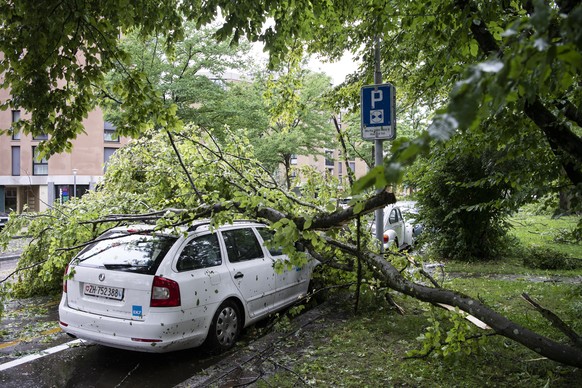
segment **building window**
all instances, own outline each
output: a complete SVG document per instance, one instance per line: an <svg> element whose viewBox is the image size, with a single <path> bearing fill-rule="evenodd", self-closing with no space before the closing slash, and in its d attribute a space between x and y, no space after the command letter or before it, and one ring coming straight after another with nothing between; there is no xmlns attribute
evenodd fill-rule
<svg viewBox="0 0 582 388"><path fill-rule="evenodd" d="M354 162L349 162L349 167L351 171L355 173L355 168L356 168L355 164L355 160Z"/></svg>
<svg viewBox="0 0 582 388"><path fill-rule="evenodd" d="M115 152L118 149L116 148L106 148L108 147L104 148L104 172L105 172L107 168L107 164L110 158Z"/></svg>
<svg viewBox="0 0 582 388"><path fill-rule="evenodd" d="M12 123L18 122L20 119L20 110L12 110ZM14 130L14 127L13 129L12 136L12 140L19 140L21 139L21 135L19 130Z"/></svg>
<svg viewBox="0 0 582 388"><path fill-rule="evenodd" d="M326 150L325 153L325 165L333 167L334 166L333 151L329 150Z"/></svg>
<svg viewBox="0 0 582 388"><path fill-rule="evenodd" d="M33 153L33 175L48 175L48 161L46 158L38 156L37 147L32 147Z"/></svg>
<svg viewBox="0 0 582 388"><path fill-rule="evenodd" d="M290 164L293 165L297 165L297 155L295 154L291 154L290 159Z"/></svg>
<svg viewBox="0 0 582 388"><path fill-rule="evenodd" d="M14 187L6 187L5 190L5 210L8 212L12 211L16 211L17 207L17 189Z"/></svg>
<svg viewBox="0 0 582 388"><path fill-rule="evenodd" d="M114 124L108 121L104 121L104 141L107 142L114 142L119 143L119 137L116 133L116 128Z"/></svg>
<svg viewBox="0 0 582 388"><path fill-rule="evenodd" d="M39 134L41 135L34 136L33 139L34 140L42 141L44 140L48 140L48 135L46 134Z"/></svg>
<svg viewBox="0 0 582 388"><path fill-rule="evenodd" d="M13 146L12 149L12 176L20 176L20 147L18 146Z"/></svg>

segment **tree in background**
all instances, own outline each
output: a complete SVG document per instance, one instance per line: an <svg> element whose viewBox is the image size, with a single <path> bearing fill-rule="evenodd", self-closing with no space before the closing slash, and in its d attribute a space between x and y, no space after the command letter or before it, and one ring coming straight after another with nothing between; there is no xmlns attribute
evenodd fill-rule
<svg viewBox="0 0 582 388"><path fill-rule="evenodd" d="M293 155L323 155L323 148L336 148L331 120L332 110L323 97L331 90L331 81L329 76L307 70L292 64L280 71L260 71L254 75L252 81L229 84L224 97L216 111L221 113L216 120L233 129L247 129L257 158L271 173L283 168L282 180L287 187L291 187L292 166L291 161Z"/></svg>
<svg viewBox="0 0 582 388"><path fill-rule="evenodd" d="M287 188L291 188L292 166L291 160L294 155L323 155L323 148L337 148L337 142L334 142L333 129L331 120L332 111L325 103L323 97L331 88L331 78L323 73L317 73L298 68L292 68L288 67L283 74L275 75L271 74L265 87L265 97L266 105L271 115L269 127L265 133L255 133L251 136L262 140L258 143L257 152L257 157L272 166L282 165L284 169L284 179Z"/></svg>
<svg viewBox="0 0 582 388"><path fill-rule="evenodd" d="M214 41L215 28L196 30L191 22L184 25L184 39L174 44L172 55L167 55L163 49L168 43L161 36L144 41L136 31L123 38L121 46L127 54L127 59L109 74L104 100L110 120L117 124L120 133L127 133L129 126L144 118L136 116L137 112L117 94L124 95L125 89L121 86L129 68L139 70L166 107L176 109L176 117L182 121L211 131L219 143L225 140L224 129L227 126L235 130L247 130L259 160L273 173L283 165L283 180L289 188L291 184L291 155L314 155L323 153L322 149L330 145L333 139L330 122L331 111L322 96L331 90L331 79L322 73L315 73L302 68L301 53L294 54L280 71L274 71L258 68L259 64L253 64L248 56L250 47L245 41L234 46ZM224 79L223 74L227 71L237 74L237 79ZM132 95L126 94L124 98L129 99Z"/></svg>
<svg viewBox="0 0 582 388"><path fill-rule="evenodd" d="M128 126L135 125L138 120L144 121L143 117L135 116L136 111L127 100L133 98L132 94L128 94L123 86L129 70L137 71L146 83L150 85L164 106L175 109L176 115L183 122L216 129L217 135L224 122L220 108L228 90L228 81L224 79L224 72L230 72L246 82L246 74L251 66L249 55L250 45L246 42L241 42L237 45L232 46L225 42L217 42L213 37L217 28L207 27L197 30L192 23L185 23L184 28L184 38L174 43L172 52L168 54L164 49L168 44L166 37L160 35L144 40L140 32L134 31L122 37L120 46L127 55L125 61L118 63L108 75L103 102L107 110L109 119L115 123L119 132L124 133L129 131Z"/></svg>
<svg viewBox="0 0 582 388"><path fill-rule="evenodd" d="M430 241L429 251L438 258L467 261L499 259L505 250L504 238L507 228L505 220L509 213L509 209L499 205L499 199L510 195L511 185L506 181L495 182L487 179L495 174L498 167L493 161L500 156L496 151L480 149L478 153L470 154L463 152L455 152L457 147L463 149L464 145L453 140L435 147L433 154L419 170L420 179L416 182L420 186L417 196L421 216L419 220L424 226L423 238Z"/></svg>
<svg viewBox="0 0 582 388"><path fill-rule="evenodd" d="M519 134L513 134L512 124L520 122L520 118L503 111L495 121L482 123L480 129L451 138L448 142L436 144L429 156L421 159L408 176L418 189L417 196L421 211L421 221L425 226L426 234L422 237L431 242L430 249L437 257L467 261L501 259L509 241L504 238L509 228L507 218L521 206L535 199L560 190L559 181L551 177L560 177L562 172L543 136L534 126L525 122Z"/></svg>

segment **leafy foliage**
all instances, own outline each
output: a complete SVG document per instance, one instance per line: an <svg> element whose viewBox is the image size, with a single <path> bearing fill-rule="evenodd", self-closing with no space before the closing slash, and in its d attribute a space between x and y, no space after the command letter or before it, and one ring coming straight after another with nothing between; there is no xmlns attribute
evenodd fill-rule
<svg viewBox="0 0 582 388"><path fill-rule="evenodd" d="M140 80L151 86L155 92L154 98L161 100L161 104L169 108L175 104L175 115L184 122L207 127L220 127L223 123L220 110L227 88L224 80L226 71L236 72L242 77L250 65L248 54L250 47L246 41L236 46L218 42L213 38L216 28L208 27L197 30L192 23L184 23L183 39L174 42L171 54L163 50L169 45L168 37L157 35L144 40L141 31L134 31L121 38L120 47L127 55L125 61L116 63L112 71L107 76L106 89L102 103L106 108L110 120L114 122L121 133L127 133L130 126L135 124L134 111L131 100L134 96L126 93L122 85L130 72L139 71Z"/></svg>
<svg viewBox="0 0 582 388"><path fill-rule="evenodd" d="M13 296L26 297L34 295L44 295L60 291L64 271L67 264L85 243L97 237L107 229L116 225L115 222L94 225L91 221L116 213L120 214L141 212L145 210L144 204L139 197L125 192L105 191L91 191L80 198L74 198L63 204L56 204L51 208L40 214L23 214L17 217L12 217L7 225L0 233L0 244L6 247L12 236L21 234L23 229L34 238L23 251L18 263L18 269L22 269L16 276L16 281L12 285Z"/></svg>
<svg viewBox="0 0 582 388"><path fill-rule="evenodd" d="M105 81L105 75L113 66L126 58L126 54L118 45L118 35L138 28L143 36L160 33L166 35L170 44L183 36L182 21L177 0L124 2L110 1L101 2L51 1L38 2L33 0L13 1L2 0L0 4L0 51L3 55L0 68L3 75L1 88L10 88L11 98L2 102L1 109L23 109L31 114L30 118L23 117L14 129L35 135L50 135L49 140L41 144L43 151L48 154L69 150L71 146L70 140L83 131L82 121L94 107ZM155 103L155 94L138 72L133 70L128 72L127 77L119 86L130 97L136 111L142 104L148 112L147 118L155 117L154 122L168 119L163 107ZM127 127L125 134L137 135L144 126L143 116L134 127Z"/></svg>
<svg viewBox="0 0 582 388"><path fill-rule="evenodd" d="M568 255L551 248L545 248L533 246L528 248L524 253L523 260L523 265L529 268L551 270L566 270L582 268L582 259L573 258Z"/></svg>
<svg viewBox="0 0 582 388"><path fill-rule="evenodd" d="M433 155L420 171L419 187L421 188L417 195L421 212L421 221L424 225L425 237L431 241L430 248L438 257L469 261L491 259L501 254L506 230L505 218L511 210L512 181L503 179L504 165L497 163L501 153L490 150L481 150L480 154L471 155L457 151L457 147L463 147L464 143L451 140L442 149L442 153Z"/></svg>
<svg viewBox="0 0 582 388"><path fill-rule="evenodd" d="M81 198L57 205L38 215L24 214L13 218L0 234L0 244L7 245L12 235L18 234L25 227L34 240L25 248L18 267L21 271L13 290L18 297L60 291L63 269L79 249L110 227L135 222L130 219L117 219L114 215L151 213L158 211L157 227L170 228L188 223L202 215L211 219L216 225L230 221L234 218L257 218L256 210L265 207L275 208L284 214L299 214L309 219L326 209L336 210L339 184L335 180L326 181L319 173L305 169L304 173L308 178L304 193L313 197L310 201L304 201L290 192L281 189L278 183L253 157L254 147L240 132L225 131L229 136L224 147L215 142L211 133L188 126L172 135L186 170L180 165L167 132L149 132L112 155L104 179L97 191L92 191ZM271 227L275 232L272 243L283 248L283 252L290 256L292 265L302 265L305 260L304 253L296 250L294 243L302 239L330 254L346 259L346 255L326 245L318 233L299 226L286 217Z"/></svg>
<svg viewBox="0 0 582 388"><path fill-rule="evenodd" d="M420 335L417 339L422 345L422 349L418 350L411 350L406 355L410 357L423 357L427 356L438 357L449 357L461 353L468 355L477 351L485 342L487 338L483 333L479 333L479 329L468 321L465 314L457 310L446 314L442 311L436 311L434 307L431 311L432 316L428 319L429 325L424 333Z"/></svg>
<svg viewBox="0 0 582 388"><path fill-rule="evenodd" d="M256 158L270 171L284 170L280 180L291 188L292 169L291 160L293 155L316 155L322 153L323 148L332 146L334 138L330 121L332 114L329 105L324 98L325 94L330 91L330 78L326 74L313 72L302 68L298 57L296 61L290 60L287 66L276 71L260 70L253 74L253 79L246 82L229 84L225 92L224 98L217 109L220 113L216 120L214 132L222 142L224 139L220 137L220 128L226 126L233 129L243 128L247 130L247 135L254 146Z"/></svg>

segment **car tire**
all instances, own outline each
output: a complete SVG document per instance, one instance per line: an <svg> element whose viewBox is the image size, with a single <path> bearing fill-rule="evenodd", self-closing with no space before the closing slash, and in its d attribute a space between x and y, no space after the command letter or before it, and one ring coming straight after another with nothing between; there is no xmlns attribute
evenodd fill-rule
<svg viewBox="0 0 582 388"><path fill-rule="evenodd" d="M241 331L242 321L239 308L235 302L231 300L227 300L220 305L214 315L206 341L206 344L210 351L214 353L218 353L223 352L233 347L237 340Z"/></svg>

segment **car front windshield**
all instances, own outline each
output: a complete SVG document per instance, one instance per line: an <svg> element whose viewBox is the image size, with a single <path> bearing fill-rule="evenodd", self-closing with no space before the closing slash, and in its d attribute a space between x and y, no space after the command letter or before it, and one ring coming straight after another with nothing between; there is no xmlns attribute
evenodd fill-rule
<svg viewBox="0 0 582 388"><path fill-rule="evenodd" d="M112 232L101 237L93 244L84 249L77 257L75 261L80 265L102 267L113 270L128 271L149 274L154 274L160 263L177 239L177 237L171 236L142 233Z"/></svg>

